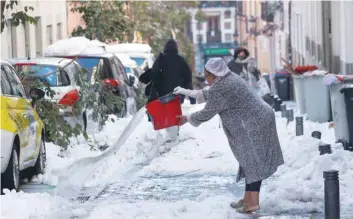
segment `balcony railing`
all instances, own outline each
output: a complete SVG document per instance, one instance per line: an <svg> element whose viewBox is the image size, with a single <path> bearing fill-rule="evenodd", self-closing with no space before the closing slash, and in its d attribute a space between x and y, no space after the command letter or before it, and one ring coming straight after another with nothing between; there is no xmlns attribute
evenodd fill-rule
<svg viewBox="0 0 353 219"><path fill-rule="evenodd" d="M222 42L222 32L220 31L208 31L207 34L207 42L210 43L218 43Z"/></svg>

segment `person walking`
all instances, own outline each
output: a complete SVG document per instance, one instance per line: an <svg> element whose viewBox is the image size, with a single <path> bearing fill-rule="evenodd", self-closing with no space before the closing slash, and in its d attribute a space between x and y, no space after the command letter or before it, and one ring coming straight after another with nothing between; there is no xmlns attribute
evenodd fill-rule
<svg viewBox="0 0 353 219"><path fill-rule="evenodd" d="M184 115L180 116L180 126L187 122L196 127L212 118L218 114L221 119L223 129L227 137L232 152L239 163L239 168L237 178L237 183L244 177L246 184L244 197L240 200L229 204L240 213L249 213L260 209L259 201L260 189L262 181L270 177L276 172L278 167L284 163L282 151L279 141L276 127L275 114L271 107L262 100L239 75L232 73L225 62L222 58L212 58L205 64L205 73L206 79L211 86L209 89L197 90L189 90L179 87L174 90L174 94L181 94L194 97L198 103L207 102L202 110L188 115Z"/></svg>
<svg viewBox="0 0 353 219"><path fill-rule="evenodd" d="M235 52L233 56L233 58L228 64L228 68L233 72L239 75L244 79L247 81L248 81L247 67L249 58L250 58L250 54L248 50L246 48L240 47Z"/></svg>
<svg viewBox="0 0 353 219"><path fill-rule="evenodd" d="M145 94L148 98L147 103L148 103L173 92L174 88L179 86L186 89L193 89L192 84L192 73L190 68L188 64L184 58L179 55L177 42L173 39L169 39L165 44L163 53L159 54L151 69L149 69L142 74L139 78L140 81L145 84L148 84L145 89ZM167 131L172 141L176 140L178 133L179 126L175 126L167 129Z"/></svg>

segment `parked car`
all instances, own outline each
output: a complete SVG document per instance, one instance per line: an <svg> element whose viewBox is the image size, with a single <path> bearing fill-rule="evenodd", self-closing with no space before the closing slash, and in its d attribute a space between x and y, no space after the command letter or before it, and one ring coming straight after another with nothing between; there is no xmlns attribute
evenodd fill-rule
<svg viewBox="0 0 353 219"><path fill-rule="evenodd" d="M60 109L60 115L70 124L74 127L78 124L80 124L84 132L87 128L87 115L85 106L82 110L74 110L75 104L80 99L80 88L77 82L77 75L82 71L82 67L77 62L70 59L45 57L44 58L24 59L19 58L10 60L9 61L16 69L19 72L26 73L39 78L43 82L48 84L55 93L53 97L46 95L45 98L55 103L57 103Z"/></svg>
<svg viewBox="0 0 353 219"><path fill-rule="evenodd" d="M135 61L131 59L128 55L124 54L119 54L119 53L115 55L121 60L121 61L124 67L125 71L129 77L134 77L135 79L134 88L137 89L142 88L142 84L140 83L139 82L138 77L143 73L141 68L139 67Z"/></svg>
<svg viewBox="0 0 353 219"><path fill-rule="evenodd" d="M104 82L104 84L112 88L114 93L118 96L122 97L125 102L125 109L121 109L121 115L124 116L128 112L131 114L135 113L137 108L136 105L136 94L133 88L135 81L135 77L129 77L126 73L123 65L116 55L110 53L94 54L90 54L92 55L86 53L85 55L71 56L64 56L62 57L74 59L84 68L89 72L89 79L93 85L93 82L97 79ZM97 78L95 74L99 74ZM97 71L93 71L94 68Z"/></svg>
<svg viewBox="0 0 353 219"><path fill-rule="evenodd" d="M31 89L32 99L29 99L25 92L23 85L19 79L15 70L10 63L4 61L0 61L1 67L1 123L0 127L1 139L1 189L5 188L18 191L20 180L20 171L27 169L31 175L42 174L44 171L46 158L45 135L44 126L35 109L35 101L45 96L44 91L37 89Z"/></svg>

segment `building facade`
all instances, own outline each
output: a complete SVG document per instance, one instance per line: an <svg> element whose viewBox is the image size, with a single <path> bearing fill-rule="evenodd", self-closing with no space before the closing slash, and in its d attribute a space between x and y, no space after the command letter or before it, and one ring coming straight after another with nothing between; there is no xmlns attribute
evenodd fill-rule
<svg viewBox="0 0 353 219"><path fill-rule="evenodd" d="M203 68L206 60L214 56L220 56L225 57L226 60L229 60L234 49L238 45L235 38L236 32L236 1L201 1L199 7L200 8L193 8L189 9L191 19L188 25L188 34L194 45L195 56L194 60L195 66L194 72L203 74ZM197 18L197 13L201 10L205 18L200 22Z"/></svg>
<svg viewBox="0 0 353 219"><path fill-rule="evenodd" d="M38 57L42 56L45 48L56 41L67 37L67 32L66 28L67 24L67 14L66 1L64 0L43 1L39 0L35 0L31 1L19 1L19 5L12 10L23 10L24 6L32 6L35 11L29 11L29 15L36 19L36 24L21 24L17 27L12 25L11 16L12 11L8 10L5 10L5 18L7 18L7 24L4 30L1 34L1 59L20 57Z"/></svg>
<svg viewBox="0 0 353 219"><path fill-rule="evenodd" d="M294 64L314 64L333 73L348 74L353 74L353 43L352 39L353 29L353 13L353 2L349 1L308 1L302 2L292 1L290 2L292 9L290 14L292 22L291 29L291 34L293 53L293 58Z"/></svg>

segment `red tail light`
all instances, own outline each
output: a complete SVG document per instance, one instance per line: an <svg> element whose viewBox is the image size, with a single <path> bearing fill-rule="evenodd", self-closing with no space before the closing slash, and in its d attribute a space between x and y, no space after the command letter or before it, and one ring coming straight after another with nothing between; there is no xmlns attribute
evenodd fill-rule
<svg viewBox="0 0 353 219"><path fill-rule="evenodd" d="M104 82L106 84L108 84L114 87L120 86L119 85L119 83L117 79L105 79Z"/></svg>
<svg viewBox="0 0 353 219"><path fill-rule="evenodd" d="M75 90L72 90L65 94L64 97L57 103L59 104L71 106L72 105L76 102L78 101L79 97L79 92L76 88Z"/></svg>

